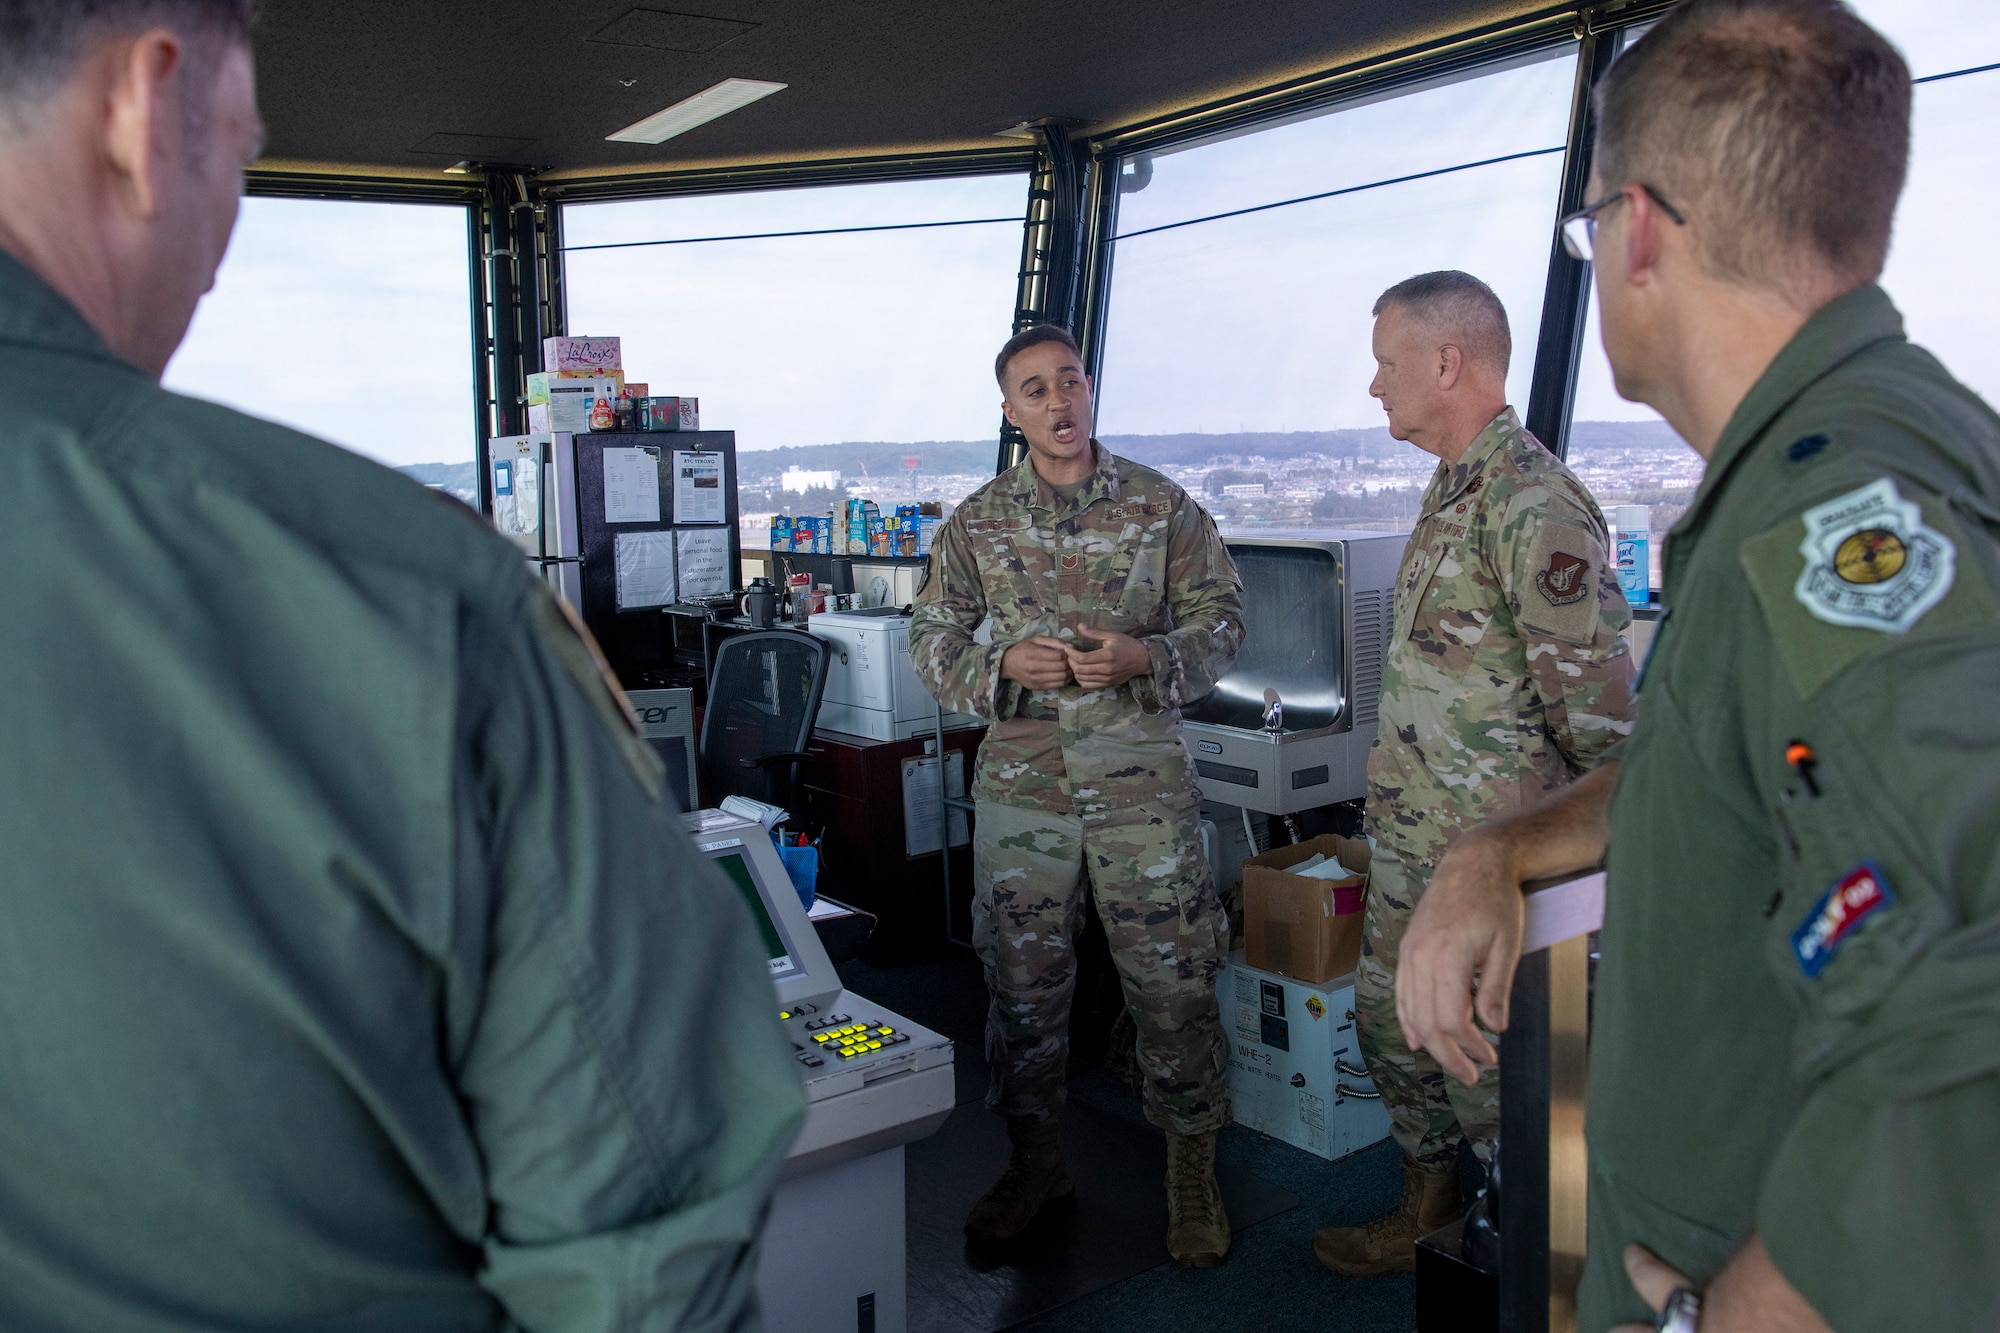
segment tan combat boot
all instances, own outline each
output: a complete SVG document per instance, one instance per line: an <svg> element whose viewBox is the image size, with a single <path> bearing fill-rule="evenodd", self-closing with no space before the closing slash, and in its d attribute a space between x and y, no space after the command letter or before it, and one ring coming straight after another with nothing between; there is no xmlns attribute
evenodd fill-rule
<svg viewBox="0 0 2000 1333"><path fill-rule="evenodd" d="M1047 1204L1073 1199L1075 1190L1061 1152L1058 1119L1052 1116L1040 1121L1009 1119L1007 1125L1013 1147L1009 1163L999 1180L975 1206L965 1222L964 1232L973 1240L988 1244L1000 1244L1014 1240L1026 1231Z"/></svg>
<svg viewBox="0 0 2000 1333"><path fill-rule="evenodd" d="M1231 1233L1214 1172L1216 1135L1214 1131L1192 1135L1167 1134L1168 1159L1167 1188L1169 1211L1168 1248L1173 1259L1182 1267L1207 1268L1218 1266L1228 1253Z"/></svg>
<svg viewBox="0 0 2000 1333"><path fill-rule="evenodd" d="M1415 1267L1414 1245L1417 1239L1453 1222L1461 1213L1456 1162L1430 1170L1405 1156L1405 1193L1396 1210L1358 1227L1323 1228L1313 1238L1314 1255L1327 1267L1349 1277L1370 1277L1413 1272Z"/></svg>

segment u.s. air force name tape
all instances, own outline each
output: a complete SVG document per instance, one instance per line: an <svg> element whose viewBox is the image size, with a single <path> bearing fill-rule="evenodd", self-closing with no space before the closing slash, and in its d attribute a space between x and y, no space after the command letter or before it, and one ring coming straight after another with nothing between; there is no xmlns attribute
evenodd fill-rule
<svg viewBox="0 0 2000 1333"><path fill-rule="evenodd" d="M1919 505L1902 499L1892 480L1885 478L1803 512L1806 537L1799 548L1806 562L1794 588L1796 599L1815 617L1830 624L1904 633L1947 595L1953 583L1956 551L1949 538L1923 523Z"/></svg>

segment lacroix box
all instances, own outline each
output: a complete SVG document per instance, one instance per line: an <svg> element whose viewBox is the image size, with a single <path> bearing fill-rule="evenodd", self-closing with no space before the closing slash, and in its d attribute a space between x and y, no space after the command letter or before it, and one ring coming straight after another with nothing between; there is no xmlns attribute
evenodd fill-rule
<svg viewBox="0 0 2000 1333"><path fill-rule="evenodd" d="M621 339L617 337L580 337L558 336L543 339L543 358L545 368L550 371L574 371L595 372L622 371Z"/></svg>

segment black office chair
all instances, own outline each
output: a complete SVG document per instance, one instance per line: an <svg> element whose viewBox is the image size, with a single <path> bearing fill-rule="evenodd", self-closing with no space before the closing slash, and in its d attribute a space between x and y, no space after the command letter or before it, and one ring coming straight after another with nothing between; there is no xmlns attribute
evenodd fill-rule
<svg viewBox="0 0 2000 1333"><path fill-rule="evenodd" d="M708 699L700 739L700 758L713 802L735 794L781 807L799 816L801 764L809 757L804 750L816 723L831 653L825 640L797 631L762 631L732 636L719 644L709 684Z"/></svg>

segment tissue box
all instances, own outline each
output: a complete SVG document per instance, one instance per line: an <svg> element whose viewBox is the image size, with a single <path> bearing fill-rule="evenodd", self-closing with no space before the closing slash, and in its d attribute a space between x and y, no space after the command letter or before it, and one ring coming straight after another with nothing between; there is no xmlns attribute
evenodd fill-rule
<svg viewBox="0 0 2000 1333"><path fill-rule="evenodd" d="M622 371L621 339L617 337L574 337L558 336L543 339L543 357L545 369L549 371L583 371L587 372Z"/></svg>
<svg viewBox="0 0 2000 1333"><path fill-rule="evenodd" d="M1251 966L1316 985L1354 970L1358 964L1370 849L1364 840L1322 834L1305 842L1248 858L1243 863L1243 900L1246 962ZM1289 868L1309 859L1318 852L1361 874L1352 879L1318 879L1291 873Z"/></svg>

